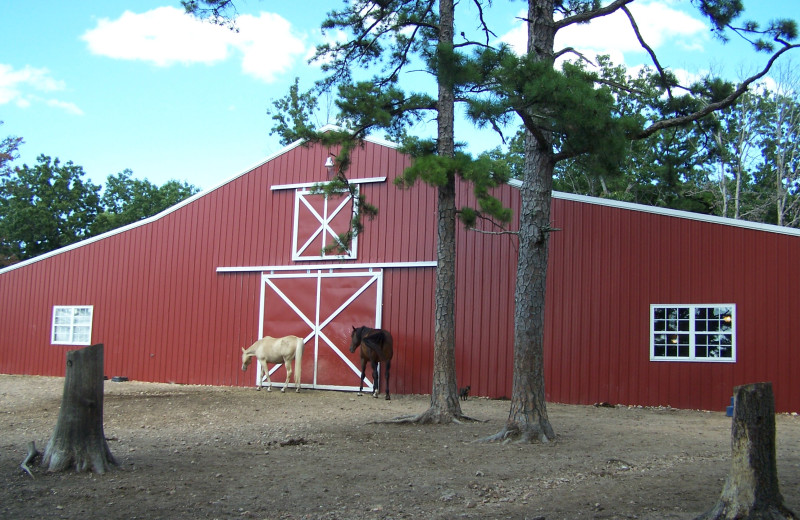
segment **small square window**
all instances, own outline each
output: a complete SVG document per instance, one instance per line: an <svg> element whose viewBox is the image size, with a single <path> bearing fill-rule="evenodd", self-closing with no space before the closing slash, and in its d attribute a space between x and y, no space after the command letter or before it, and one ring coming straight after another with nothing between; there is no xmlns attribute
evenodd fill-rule
<svg viewBox="0 0 800 520"><path fill-rule="evenodd" d="M91 336L93 316L93 306L55 306L53 310L53 318L51 338L51 344L80 345L91 345Z"/></svg>

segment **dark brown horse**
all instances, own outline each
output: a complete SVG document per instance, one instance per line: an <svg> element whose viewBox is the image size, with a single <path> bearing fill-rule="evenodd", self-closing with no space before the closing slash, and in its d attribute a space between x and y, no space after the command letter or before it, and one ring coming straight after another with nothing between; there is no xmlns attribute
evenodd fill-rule
<svg viewBox="0 0 800 520"><path fill-rule="evenodd" d="M387 331L382 329L374 329L364 326L357 328L353 327L351 338L350 352L353 353L360 345L361 370L359 395L362 395L367 360L371 363L373 375L373 397L377 398L380 393L380 379L385 375L386 400L390 400L389 381L391 362L393 355L393 342L391 334ZM377 369L380 362L380 370Z"/></svg>

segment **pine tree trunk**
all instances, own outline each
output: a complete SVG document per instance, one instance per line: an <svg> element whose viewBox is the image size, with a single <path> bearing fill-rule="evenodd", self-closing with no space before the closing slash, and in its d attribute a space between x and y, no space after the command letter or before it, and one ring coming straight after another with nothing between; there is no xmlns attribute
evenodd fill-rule
<svg viewBox="0 0 800 520"><path fill-rule="evenodd" d="M79 472L91 470L96 473L104 473L116 463L108 447L103 428L103 344L98 344L78 350L69 351L66 356L66 374L61 406L55 430L46 447L41 464L51 472L62 471L72 468Z"/></svg>
<svg viewBox="0 0 800 520"><path fill-rule="evenodd" d="M525 135L525 156L523 184L521 188L521 200L518 265L515 293L514 336L514 358L511 407L504 429L487 440L504 440L510 437L518 437L521 442L536 440L544 442L556 438L546 411L544 367L544 324L552 191L552 183L554 167L552 137L545 131L537 131L536 136L529 127ZM553 56L553 0L529 0L528 21L528 53L531 58L539 60L551 60ZM532 114L525 114L523 119L533 121Z"/></svg>
<svg viewBox="0 0 800 520"><path fill-rule="evenodd" d="M774 399L771 383L755 383L734 388L734 409L731 434L732 466L719 500L713 509L700 516L695 520L785 520L799 518L785 506L778 485L775 444L775 422Z"/></svg>
<svg viewBox="0 0 800 520"><path fill-rule="evenodd" d="M457 390L455 363L455 310L456 212L454 175L450 174L448 184L438 187L437 244L437 267L435 293L435 309L433 371L433 379L430 409L421 416L422 422L450 422L462 416ZM440 74L438 89L438 154L447 157L453 157L455 153L454 138L454 94L452 82ZM440 13L439 46L452 46L454 26L454 9L452 0L442 0L439 5Z"/></svg>
<svg viewBox="0 0 800 520"><path fill-rule="evenodd" d="M526 141L526 165L526 178L521 188L520 241L515 295L514 338L514 358L511 409L501 437L518 436L522 442L534 440L546 441L554 439L555 435L547 414L545 395L544 360L544 327L546 282L549 242L552 175L544 173L548 170L552 173L552 163L547 154L538 150L538 145L528 132ZM534 175L527 172L543 172Z"/></svg>

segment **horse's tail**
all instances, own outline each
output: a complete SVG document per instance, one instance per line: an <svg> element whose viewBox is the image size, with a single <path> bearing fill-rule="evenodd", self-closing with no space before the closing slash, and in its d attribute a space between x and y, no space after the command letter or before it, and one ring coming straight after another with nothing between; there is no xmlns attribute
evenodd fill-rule
<svg viewBox="0 0 800 520"><path fill-rule="evenodd" d="M295 382L298 389L301 381L302 361L303 352L304 348L304 342L303 338L297 337L297 343L295 349Z"/></svg>

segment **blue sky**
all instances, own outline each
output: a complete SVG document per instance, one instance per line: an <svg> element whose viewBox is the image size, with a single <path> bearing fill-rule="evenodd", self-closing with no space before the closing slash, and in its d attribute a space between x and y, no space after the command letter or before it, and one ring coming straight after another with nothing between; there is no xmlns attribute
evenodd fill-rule
<svg viewBox="0 0 800 520"><path fill-rule="evenodd" d="M334 35L321 35L319 26L327 11L342 4L338 1L302 1L284 2L241 0L236 4L241 15L238 34L184 16L178 0L75 0L3 0L0 10L0 122L0 139L13 134L24 139L18 164L34 164L39 153L81 165L92 182L104 184L106 177L128 168L137 176L160 185L173 178L207 189L243 171L281 148L276 137L268 135L271 124L266 114L272 100L282 97L298 75L304 88L320 76L318 66L306 63L315 45ZM650 45L657 51L662 63L689 77L711 70L733 80L762 67L767 59L737 41L724 46L712 38L709 27L687 0L638 0L631 8ZM571 30L562 41L588 54L610 53L616 62L634 67L647 61L623 19L617 16ZM524 45L524 31L516 17L524 11L526 2L496 0L488 13L498 38L515 45ZM800 20L800 3L796 0L744 0L748 17L764 23L779 16ZM469 130L465 124L458 124L457 138L468 143L474 154L499 143L494 136ZM456 21L470 21L460 29L471 27L474 13L463 13ZM421 72L408 74L407 82L419 82ZM800 51L782 61L800 63ZM418 132L434 131L432 124Z"/></svg>

